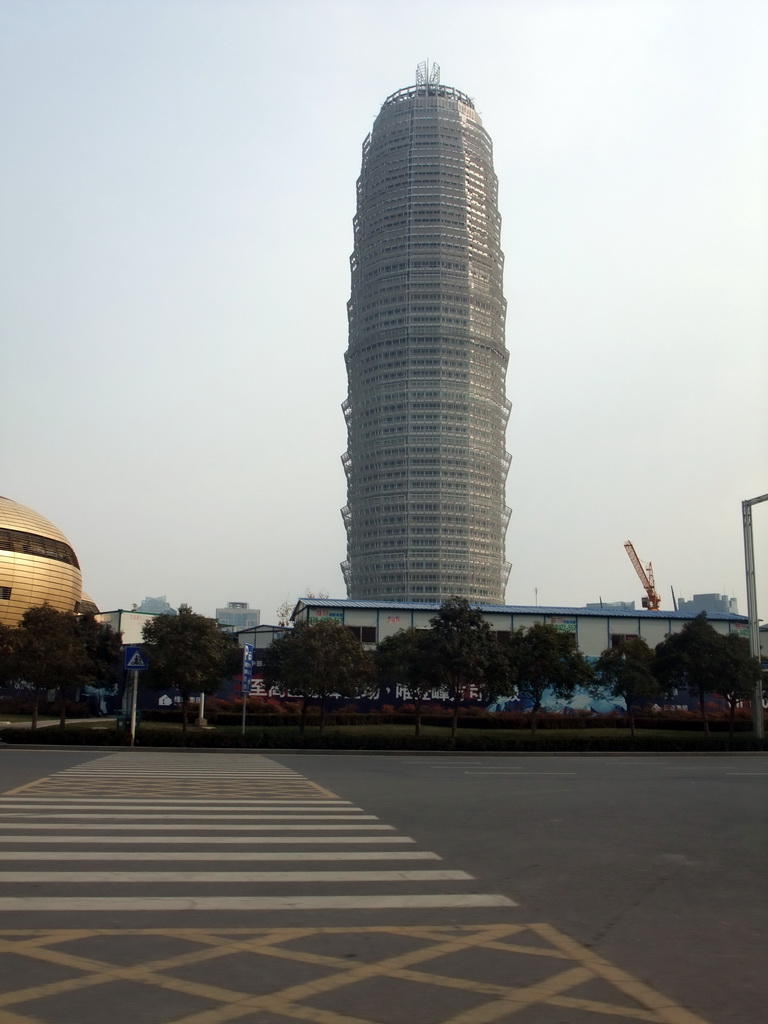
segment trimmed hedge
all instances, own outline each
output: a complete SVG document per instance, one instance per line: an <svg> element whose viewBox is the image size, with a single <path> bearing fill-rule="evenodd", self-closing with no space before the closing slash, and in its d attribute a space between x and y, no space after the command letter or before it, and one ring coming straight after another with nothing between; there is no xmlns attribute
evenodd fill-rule
<svg viewBox="0 0 768 1024"><path fill-rule="evenodd" d="M490 731L480 736L457 735L455 741L448 735L391 735L373 730L360 734L343 733L330 730L323 735L309 734L302 738L294 728L266 733L255 728L244 734L209 730L188 732L185 736L180 730L138 729L137 744L143 748L152 747L367 750L420 750L510 752L608 752L616 751L695 752L768 749L768 741L760 742L751 735L737 734L731 746L727 733L707 736L701 731L684 736L638 735L633 742L631 735L564 735L555 731L537 735L504 735ZM69 727L63 729L47 727L31 733L29 729L7 728L0 732L0 741L7 743L125 746L128 740L124 730Z"/></svg>
<svg viewBox="0 0 768 1024"><path fill-rule="evenodd" d="M630 721L626 715L560 715L541 713L537 719L537 730L630 729ZM483 709L462 709L458 721L458 729L517 730L530 731L531 715L519 712L488 712ZM414 725L414 716L410 712L326 712L325 726L345 726ZM635 716L636 729L666 729L681 731L702 732L702 721L700 715L690 712L677 712L644 717ZM297 727L299 714L254 712L246 715L246 727ZM181 723L182 715L179 709L151 709L141 711L143 721L157 723ZM241 726L242 712L206 710L206 722L216 726ZM421 725L450 728L452 714L449 709L421 714ZM710 732L729 732L729 721L727 716L715 713L707 715ZM734 722L734 732L752 732L751 716L739 715ZM307 716L307 726L317 726L320 719L316 709L312 707ZM195 714L190 712L189 721L194 721Z"/></svg>
<svg viewBox="0 0 768 1024"><path fill-rule="evenodd" d="M11 744L55 744L78 745L103 745L118 746L127 744L127 735L125 731L114 728L106 729L94 729L89 727L67 726L63 728L47 726L33 731L28 728L8 727L0 730L0 742Z"/></svg>
<svg viewBox="0 0 768 1024"><path fill-rule="evenodd" d="M20 691L18 695L12 696L6 696L0 699L0 714L17 715L32 715L34 707L34 701L28 692ZM90 717L90 709L87 701L76 702L67 698L65 703L67 718L78 718L82 719ZM50 702L41 698L38 707L38 713L40 717L58 717L60 713L60 701L57 696L56 701Z"/></svg>

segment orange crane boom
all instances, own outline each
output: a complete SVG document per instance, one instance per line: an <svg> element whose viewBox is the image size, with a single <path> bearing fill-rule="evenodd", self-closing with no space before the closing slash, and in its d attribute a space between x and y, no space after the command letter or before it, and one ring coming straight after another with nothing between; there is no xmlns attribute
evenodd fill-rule
<svg viewBox="0 0 768 1024"><path fill-rule="evenodd" d="M655 589L655 584L652 565L649 561L645 567L640 561L636 553L633 545L631 541L627 541L624 545L628 555L646 592L647 596L642 599L642 606L650 610L658 610L660 606L661 600Z"/></svg>

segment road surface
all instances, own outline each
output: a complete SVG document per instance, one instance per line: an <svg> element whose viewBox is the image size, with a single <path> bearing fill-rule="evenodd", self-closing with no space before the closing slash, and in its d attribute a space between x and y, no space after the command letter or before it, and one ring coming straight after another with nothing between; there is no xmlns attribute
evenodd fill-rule
<svg viewBox="0 0 768 1024"><path fill-rule="evenodd" d="M640 1020L682 1024L751 1024L763 1018L762 972L765 941L768 759L759 756L722 758L366 756L242 752L47 751L0 749L0 912L1 1024L125 1024L146 1021L186 1024L314 1022L318 1024L565 1024Z"/></svg>

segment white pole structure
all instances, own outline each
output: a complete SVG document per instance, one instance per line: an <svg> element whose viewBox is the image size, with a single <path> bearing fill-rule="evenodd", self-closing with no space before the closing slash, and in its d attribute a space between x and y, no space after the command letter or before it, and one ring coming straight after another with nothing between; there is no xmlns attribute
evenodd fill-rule
<svg viewBox="0 0 768 1024"><path fill-rule="evenodd" d="M757 604L756 578L752 522L752 506L768 500L768 493L758 497L742 501L747 599L747 612L749 620L750 638L750 654L760 660L759 622ZM758 678L755 687L753 703L753 726L755 737L762 740L764 736L764 724L762 679Z"/></svg>

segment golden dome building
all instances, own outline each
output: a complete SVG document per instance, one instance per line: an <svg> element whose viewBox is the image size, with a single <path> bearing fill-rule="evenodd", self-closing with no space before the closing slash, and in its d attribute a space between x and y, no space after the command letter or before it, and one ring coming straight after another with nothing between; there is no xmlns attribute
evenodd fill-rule
<svg viewBox="0 0 768 1024"><path fill-rule="evenodd" d="M78 559L67 539L54 525L33 510L0 495L0 623L16 626L27 609L39 606L46 602L59 611L79 611L82 599L82 579Z"/></svg>

